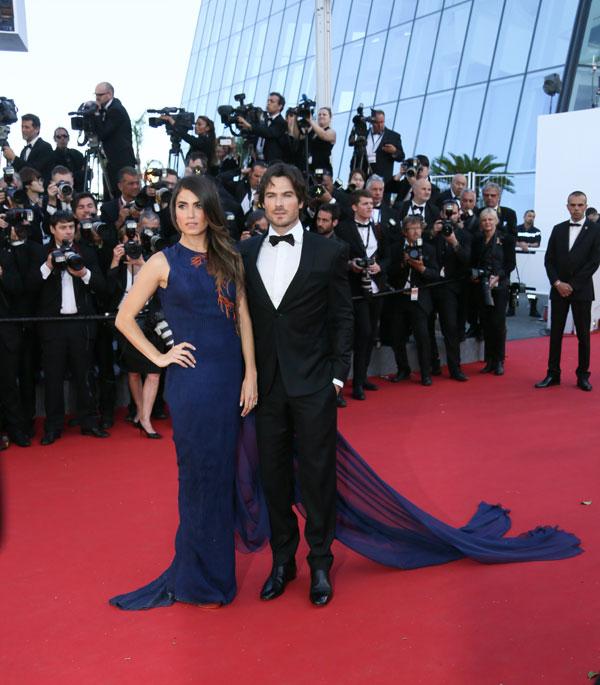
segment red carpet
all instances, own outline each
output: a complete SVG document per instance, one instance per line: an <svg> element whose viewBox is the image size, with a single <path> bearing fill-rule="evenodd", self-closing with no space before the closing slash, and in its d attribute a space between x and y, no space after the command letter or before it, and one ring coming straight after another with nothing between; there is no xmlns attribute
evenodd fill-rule
<svg viewBox="0 0 600 685"><path fill-rule="evenodd" d="M586 553L568 561L487 566L466 560L410 572L389 570L336 545L335 596L331 606L320 611L309 605L307 564L282 597L269 604L258 601L258 590L270 566L269 552L238 557L239 596L231 606L213 612L183 605L137 613L120 612L106 604L110 596L139 586L159 574L170 562L176 522L176 475L173 442L144 440L128 425L120 422L111 440L84 439L71 430L52 447L13 448L1 455L6 515L1 564L0 683L12 684L213 684L242 682L285 685L306 684L422 683L514 685L588 683L587 671L600 670L600 585L599 494L600 385L590 394L575 389L576 340L565 340L562 386L536 392L531 385L544 375L548 339L511 342L504 378L478 375L479 364L467 368L471 381L461 385L442 377L429 389L412 382L394 386L382 380L380 391L341 412L341 431L385 479L420 506L451 524L463 525L480 499L502 503L513 510L513 530L516 534L539 524L556 524L581 536ZM593 368L598 366L600 336L593 336Z"/></svg>

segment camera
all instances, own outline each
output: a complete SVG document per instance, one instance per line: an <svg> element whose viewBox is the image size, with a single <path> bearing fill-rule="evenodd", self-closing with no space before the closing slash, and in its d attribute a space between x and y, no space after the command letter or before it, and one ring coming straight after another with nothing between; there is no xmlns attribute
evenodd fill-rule
<svg viewBox="0 0 600 685"><path fill-rule="evenodd" d="M154 206L155 198L149 195L148 190L148 186L146 186L138 193L131 204L132 208L140 212L147 208L150 208Z"/></svg>
<svg viewBox="0 0 600 685"><path fill-rule="evenodd" d="M62 180L57 183L57 187L59 192L63 197L67 197L73 195L73 188L71 184L66 181Z"/></svg>
<svg viewBox="0 0 600 685"><path fill-rule="evenodd" d="M423 242L421 238L418 238L413 244L407 243L405 244L404 251L408 258L412 260L418 261L422 259L423 255Z"/></svg>
<svg viewBox="0 0 600 685"><path fill-rule="evenodd" d="M489 279L492 274L490 270L485 268L473 268L471 271L472 278L475 280L479 279L481 284L484 302L485 305L493 307L494 303L489 282Z"/></svg>
<svg viewBox="0 0 600 685"><path fill-rule="evenodd" d="M103 227L107 225L100 221L96 221L92 219L84 219L79 222L79 226L81 231L90 231L94 230L97 231Z"/></svg>
<svg viewBox="0 0 600 685"><path fill-rule="evenodd" d="M148 123L150 127L157 128L164 125L169 133L172 133L174 128L184 132L194 128L195 116L193 112L187 112L184 108L170 107L165 107L161 109L148 109L147 112L162 115L171 115L174 120L174 126L159 117L148 117Z"/></svg>
<svg viewBox="0 0 600 685"><path fill-rule="evenodd" d="M97 106L95 101L86 101L80 105L76 111L68 112L68 114L71 118L71 128L74 130L83 132L89 137L95 135L95 115L97 111Z"/></svg>
<svg viewBox="0 0 600 685"><path fill-rule="evenodd" d="M443 236L448 237L453 234L454 230L454 225L452 221L452 217L454 213L455 206L452 202L445 205L443 210L445 217L442 221L442 227L441 232Z"/></svg>
<svg viewBox="0 0 600 685"><path fill-rule="evenodd" d="M144 228L140 235L142 247L145 251L154 253L163 250L169 245L161 234L150 228Z"/></svg>
<svg viewBox="0 0 600 685"><path fill-rule="evenodd" d="M297 106L289 109L287 112L296 116L298 126L300 130L305 131L310 128L309 118L313 116L316 105L315 101L309 99L306 94L302 94L301 98Z"/></svg>
<svg viewBox="0 0 600 685"><path fill-rule="evenodd" d="M154 331L163 341L166 347L170 348L174 346L174 337L169 325L165 318L162 310L156 310L148 313L145 320L144 329L149 332Z"/></svg>
<svg viewBox="0 0 600 685"><path fill-rule="evenodd" d="M310 198L316 199L320 198L325 194L326 190L323 184L324 169L319 168L314 170L314 172L309 179L309 183L308 194Z"/></svg>
<svg viewBox="0 0 600 685"><path fill-rule="evenodd" d="M3 179L7 186L13 185L14 181L14 175L15 173L14 168L11 164L7 164L3 171Z"/></svg>
<svg viewBox="0 0 600 685"><path fill-rule="evenodd" d="M240 136L248 138L253 136L252 132L246 129L237 127L237 118L242 117L252 125L258 124L262 121L263 110L259 107L257 107L250 103L246 104L245 101L246 96L245 93L239 93L234 95L234 99L238 104L236 108L230 105L220 105L217 109L219 115L224 126L228 127L235 136Z"/></svg>
<svg viewBox="0 0 600 685"><path fill-rule="evenodd" d="M33 210L29 209L17 208L13 208L6 211L4 215L4 220L12 226L16 226L23 223L29 223L33 222L34 218L34 214Z"/></svg>
<svg viewBox="0 0 600 685"><path fill-rule="evenodd" d="M18 110L13 100L0 96L0 147L8 146L8 138L10 131L10 125L16 122L18 117L17 112Z"/></svg>
<svg viewBox="0 0 600 685"><path fill-rule="evenodd" d="M63 240L61 246L51 252L51 258L53 267L63 271L67 270L69 267L75 271L79 271L84 268L84 263L82 257L72 249L71 245L68 240Z"/></svg>
<svg viewBox="0 0 600 685"><path fill-rule="evenodd" d="M407 178L416 178L419 172L423 168L418 158L408 158L402 162L401 167L404 173Z"/></svg>
<svg viewBox="0 0 600 685"><path fill-rule="evenodd" d="M366 140L368 129L368 125L372 124L375 116L375 110L371 107L371 116L365 118L364 111L364 106L361 102L357 108L357 112L352 121L355 135L359 141L366 142Z"/></svg>
<svg viewBox="0 0 600 685"><path fill-rule="evenodd" d="M372 294L372 280L369 268L375 264L375 258L371 257L369 258L357 258L355 261L356 265L361 269L361 287L365 295L369 295Z"/></svg>

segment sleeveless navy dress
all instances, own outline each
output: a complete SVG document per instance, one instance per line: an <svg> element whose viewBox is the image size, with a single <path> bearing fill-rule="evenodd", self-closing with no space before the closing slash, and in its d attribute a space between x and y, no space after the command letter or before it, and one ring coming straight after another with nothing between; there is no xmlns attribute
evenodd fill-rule
<svg viewBox="0 0 600 685"><path fill-rule="evenodd" d="M253 552L265 545L269 537L268 516L259 476L258 454L253 414L240 421L239 395L242 376L242 354L234 318L235 289L232 285L217 293L215 281L207 272L204 256L177 244L163 251L170 265L168 286L159 294L176 343L187 341L195 346L196 367L192 369L171 365L167 373L167 399L171 410L179 473L179 508L180 522L175 541L175 557L170 567L157 579L136 591L110 599L110 603L122 609L136 610L169 605L176 601L195 603L230 603L236 594L234 547L243 552ZM579 538L554 526L541 526L515 537L505 537L511 526L509 511L499 504L480 503L471 519L460 529L450 526L417 507L381 479L338 432L337 453L336 540L377 563L406 570L445 563L466 557L485 563L555 560L576 556L582 552ZM297 510L303 513L301 493L296 491Z"/></svg>

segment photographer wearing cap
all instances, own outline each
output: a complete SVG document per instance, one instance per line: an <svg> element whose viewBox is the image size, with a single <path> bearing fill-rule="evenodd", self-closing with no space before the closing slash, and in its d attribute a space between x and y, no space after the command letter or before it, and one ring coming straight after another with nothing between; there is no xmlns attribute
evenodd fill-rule
<svg viewBox="0 0 600 685"><path fill-rule="evenodd" d="M113 86L107 82L100 82L95 89L95 96L97 109L94 119L94 128L103 147L107 160L107 174L112 194L117 191L119 180L119 171L124 167L135 167L136 161L132 144L132 130L130 118L119 99L115 98Z"/></svg>
<svg viewBox="0 0 600 685"><path fill-rule="evenodd" d="M64 378L67 367L71 372L76 389L76 411L82 434L97 437L108 437L108 433L98 427L95 403L89 380L89 374L93 361L93 352L97 326L94 321L68 320L77 315L96 314L93 294L105 292L106 284L98 266L94 252L85 245L75 243L75 220L72 214L57 211L51 218L52 241L35 275L36 280L40 287L37 314L44 317L64 317L63 321L39 323L39 333L41 342L46 417L41 444L50 445L61 436L64 423Z"/></svg>
<svg viewBox="0 0 600 685"><path fill-rule="evenodd" d="M256 144L256 155L258 159L263 159L268 163L284 158L283 140L287 130L287 125L282 113L285 103L285 98L280 93L272 92L268 96L263 123L251 124L241 116L237 118L238 125L258 137Z"/></svg>
<svg viewBox="0 0 600 685"><path fill-rule="evenodd" d="M49 178L52 164L52 159L53 151L51 145L42 139L40 135L41 122L38 116L33 114L24 114L21 118L21 123L22 137L27 143L18 156L15 153L8 145L4 146L2 151L7 162L11 163L14 168L18 173L25 167L35 168L47 182Z"/></svg>
<svg viewBox="0 0 600 685"><path fill-rule="evenodd" d="M372 110L371 125L366 133L366 140L360 141L356 131L356 125L352 130L347 144L355 149L350 165L351 169L357 168L362 158L361 169L368 175L373 173L379 175L386 181L392 178L394 162L403 160L405 156L402 146L400 134L385 127L385 113L381 110ZM365 155L360 154L364 145Z"/></svg>
<svg viewBox="0 0 600 685"><path fill-rule="evenodd" d="M72 172L74 180L74 191L79 192L83 191L84 174L85 161L83 155L79 150L68 147L70 137L68 131L63 127L58 127L54 132L54 139L56 146L53 152L51 166L53 169L58 166L66 167Z"/></svg>
<svg viewBox="0 0 600 685"><path fill-rule="evenodd" d="M434 223L431 233L425 236L425 241L430 243L436 250L436 260L440 270L441 283L431 288L432 310L429 320L429 330L432 353L432 375L441 374L439 354L435 333L436 313L439 317L441 331L444 338L449 375L452 379L463 382L469 379L460 368L460 334L463 330L466 313L466 285L470 272L471 246L471 236L463 229L460 217L459 204L455 201L447 200L442 207L440 218Z"/></svg>

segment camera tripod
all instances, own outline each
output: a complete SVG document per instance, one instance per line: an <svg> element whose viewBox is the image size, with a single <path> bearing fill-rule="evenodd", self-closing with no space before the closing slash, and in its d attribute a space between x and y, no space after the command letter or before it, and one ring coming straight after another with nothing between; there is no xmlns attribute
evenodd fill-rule
<svg viewBox="0 0 600 685"><path fill-rule="evenodd" d="M98 200L107 195L107 199L112 199L113 194L109 178L107 172L107 159L100 143L89 141L84 157L84 178L83 187L85 192L89 192L95 195ZM97 186L95 193L92 189L92 185L95 178ZM101 188L100 181L101 177L105 188Z"/></svg>
<svg viewBox="0 0 600 685"><path fill-rule="evenodd" d="M351 162L351 169L360 169L369 176L371 171L369 160L368 162L366 147L367 147L366 135L361 135L357 133L354 126L350 134L355 136L354 153Z"/></svg>
<svg viewBox="0 0 600 685"><path fill-rule="evenodd" d="M178 135L173 133L170 136L171 147L169 151L168 164L168 168L173 169L179 173L179 163L181 159L184 169L186 165L184 156L181 149L181 139Z"/></svg>

